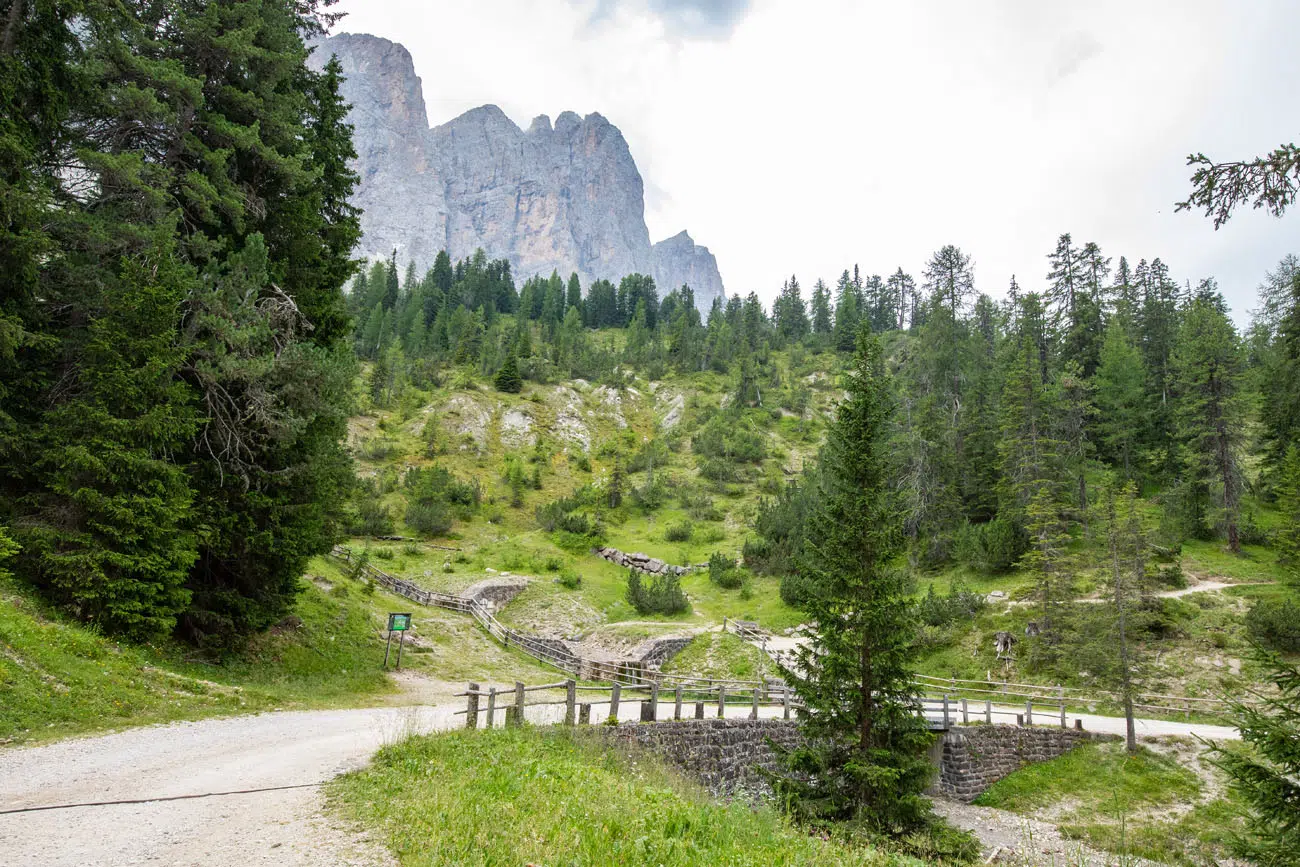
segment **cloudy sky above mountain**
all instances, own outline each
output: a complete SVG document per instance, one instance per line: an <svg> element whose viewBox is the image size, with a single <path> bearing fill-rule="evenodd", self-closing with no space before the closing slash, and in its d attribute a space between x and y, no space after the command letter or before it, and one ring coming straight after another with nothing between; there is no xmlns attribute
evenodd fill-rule
<svg viewBox="0 0 1300 867"><path fill-rule="evenodd" d="M861 0L479 0L432 4L418 0L343 0L341 31L368 32L400 42L411 51L435 125L484 102L497 104L523 127L537 114L599 111L622 129L645 180L647 220L653 241L685 229L716 253L728 291L772 296L791 272L807 287L858 262L868 274L902 267L918 277L930 252L953 242L974 256L978 289L1000 297L1014 272L1023 287L1040 288L1057 234L1071 231L1077 244L1094 239L1112 257L1163 258L1179 281L1215 276L1242 320L1264 271L1300 246L1300 210L1280 220L1246 210L1217 232L1207 218L1173 208L1188 192L1187 154L1199 150L1221 160L1255 155L1296 138L1300 103L1299 5L1282 0L1100 0L1070 4L1023 0L872 2Z"/></svg>

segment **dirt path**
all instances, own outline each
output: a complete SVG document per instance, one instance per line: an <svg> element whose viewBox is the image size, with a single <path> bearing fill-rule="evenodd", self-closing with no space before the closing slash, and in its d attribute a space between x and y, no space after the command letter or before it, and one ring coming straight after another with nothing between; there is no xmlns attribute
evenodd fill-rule
<svg viewBox="0 0 1300 867"><path fill-rule="evenodd" d="M1206 579L1186 587L1172 590L1161 591L1154 594L1158 598L1178 598L1199 593L1217 591L1234 587L1261 586L1271 585L1277 583L1272 581L1252 582L1230 582L1213 579ZM1108 602L1108 598L1100 597L1089 597L1075 600L1082 603L1097 604ZM1021 600L1009 604L1018 605L1028 605L1033 603L1026 600Z"/></svg>
<svg viewBox="0 0 1300 867"><path fill-rule="evenodd" d="M302 867L322 865L391 865L395 863L379 844L325 817L319 784L365 764L377 748L415 734L463 726L463 717L454 715L463 700L450 697L458 685L431 681L402 684L410 699L440 702L438 706L398 707L277 713L149 727L25 749L0 750L0 867L112 867L141 864ZM1142 735L1195 734L1211 738L1236 738L1231 728L1142 720L1139 730ZM1124 720L1088 715L1083 722L1088 730L1121 732ZM554 722L562 707L530 709L530 722ZM750 707L738 703L727 707L727 717L747 717ZM671 718L673 703L660 704L659 718ZM602 721L608 708L593 707L592 723ZM763 717L781 715L781 707L763 708ZM61 809L28 809L79 804Z"/></svg>

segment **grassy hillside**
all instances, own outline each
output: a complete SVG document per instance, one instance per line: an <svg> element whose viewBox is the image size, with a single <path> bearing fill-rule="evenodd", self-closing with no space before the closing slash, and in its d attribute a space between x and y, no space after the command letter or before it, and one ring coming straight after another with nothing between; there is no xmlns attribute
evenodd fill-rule
<svg viewBox="0 0 1300 867"><path fill-rule="evenodd" d="M351 580L332 564L316 560L304 581L305 587L292 616L254 641L242 655L221 661L199 659L193 649L168 643L138 646L112 641L42 606L13 579L0 584L0 745L32 742L119 727L276 709L338 706L404 699L383 669L385 612L410 610L409 603ZM536 681L552 676L525 657L500 649L466 617L445 612L420 610L406 645L402 668L436 680L459 682L473 678Z"/></svg>
<svg viewBox="0 0 1300 867"><path fill-rule="evenodd" d="M1231 833L1240 829L1243 808L1225 788L1222 779L1204 758L1200 745L1171 740L1154 749L1145 748L1129 757L1120 743L1088 744L1052 761L1029 766L997 783L974 803L1009 810L1025 815L1049 818L1068 836L1109 852L1191 867L1220 863L1228 855L1225 845Z"/></svg>
<svg viewBox="0 0 1300 867"><path fill-rule="evenodd" d="M776 811L739 801L724 803L709 799L705 792L669 771L648 756L627 757L579 740L566 730L498 729L490 731L465 731L413 739L381 750L370 768L341 778L332 785L331 800L338 811L374 830L403 865L568 864L750 865L876 865L916 863L867 848L823 839L793 830Z"/></svg>
<svg viewBox="0 0 1300 867"><path fill-rule="evenodd" d="M777 494L815 453L839 393L834 384L834 356L778 353L774 362L781 382L768 394L771 407L747 410L740 425L760 445L756 459L719 462L698 454L694 444L729 397L732 378L709 372L651 380L629 374L622 390L577 380L526 385L520 395L502 394L468 376L452 376L442 386L423 390L408 386L390 408L373 409L352 422L350 441L366 491L364 508L387 513L393 533L419 537L420 530L406 523L412 492L404 481L409 470L442 467L461 483L477 484L481 502L476 508L453 509L456 519L445 532L424 538L461 550L419 549L399 544L371 543L376 565L433 589L456 591L486 576L488 567L541 578L503 612L502 619L519 626L582 630L604 623L643 618L624 600L626 571L590 555L592 539L541 527L536 510L585 488L590 501L583 510L599 517L601 542L628 552L640 551L676 564L702 563L716 552L737 557L763 497ZM799 614L780 602L777 579L749 575L747 590L722 590L700 573L683 579L694 610L671 619L685 626L719 623L724 616L755 620L782 630L799 622ZM622 505L612 509L606 502L617 463L624 471ZM516 465L527 484L512 490L509 476ZM582 579L575 589L553 580L567 573Z"/></svg>
<svg viewBox="0 0 1300 867"><path fill-rule="evenodd" d="M457 592L497 570L534 577L535 581L498 616L519 628L555 635L599 638L613 623L662 623L662 631L697 631L719 625L725 617L753 620L776 632L801 623L801 614L780 600L780 578L746 573L741 588L723 589L701 571L682 579L691 610L675 616L639 614L625 599L627 572L589 553L596 542L682 564L701 563L716 551L735 558L752 530L763 499L778 494L814 456L836 405L839 357L795 348L771 353L762 404L726 421L737 442L754 450L719 461L704 452L718 441L719 410L730 403L735 378L710 372L649 378L644 372L621 368L618 388L579 380L525 383L521 395L498 393L469 372L451 372L435 387L401 386L389 407L371 408L352 423L350 441L365 489L357 506L387 532L421 540L422 545L354 539L382 568L433 589ZM1273 550L1249 543L1238 557L1216 542L1190 540L1166 563L1169 592L1206 582L1261 584L1159 600L1161 631L1145 637L1155 663L1150 688L1205 696L1236 690L1254 679L1244 618L1253 599L1287 595ZM935 571L915 570L917 596L963 589L983 597L1000 590L1012 604L987 604L926 628L922 671L935 676L1103 686L1082 663L1038 671L996 659L993 635L1004 630L1020 636L1035 615L1028 604L1034 578L1017 568L998 575L962 564ZM410 470L445 469L458 484L475 487L478 505L452 505L433 534L407 521L416 493L407 481ZM1095 597L1103 588L1101 532L1096 528L1075 533L1075 595ZM596 535L549 528L538 512L562 500L600 525ZM689 662L720 671L735 667L711 646L688 654L672 667L682 669ZM1247 495L1244 510L1262 535L1281 518L1271 507ZM1153 528L1159 521L1158 490L1141 503ZM607 502L617 467L622 469L620 506ZM1102 484L1099 468L1090 483Z"/></svg>

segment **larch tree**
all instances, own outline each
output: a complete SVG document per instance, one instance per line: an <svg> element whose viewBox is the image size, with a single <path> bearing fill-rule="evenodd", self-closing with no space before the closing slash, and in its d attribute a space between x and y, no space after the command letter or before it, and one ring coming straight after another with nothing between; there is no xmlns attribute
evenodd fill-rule
<svg viewBox="0 0 1300 867"><path fill-rule="evenodd" d="M1103 456L1119 467L1125 479L1134 479L1138 470L1140 435L1145 409L1145 371L1141 355L1118 320L1113 320L1106 330L1098 369L1093 381L1097 411L1094 425Z"/></svg>
<svg viewBox="0 0 1300 867"><path fill-rule="evenodd" d="M1241 483L1239 460L1244 413L1241 389L1242 371L1241 347L1235 329L1225 311L1211 299L1197 298L1184 314L1171 364L1177 394L1176 419L1186 483L1191 486L1192 498L1214 489L1219 520L1231 552L1240 553L1239 522Z"/></svg>
<svg viewBox="0 0 1300 867"><path fill-rule="evenodd" d="M968 298L975 294L972 258L953 245L946 245L933 254L927 264L924 274L924 287L929 295L929 299L934 305L946 307L954 320L959 318Z"/></svg>

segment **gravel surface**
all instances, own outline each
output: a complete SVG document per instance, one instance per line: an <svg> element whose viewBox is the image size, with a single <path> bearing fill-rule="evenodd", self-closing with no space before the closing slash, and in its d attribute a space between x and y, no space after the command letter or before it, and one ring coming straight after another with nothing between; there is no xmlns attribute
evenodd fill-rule
<svg viewBox="0 0 1300 867"><path fill-rule="evenodd" d="M1064 838L1054 825L998 809L971 805L937 798L934 802L936 812L958 827L973 832L981 842L985 862L1028 866L1053 865L1064 867L1108 867L1122 863L1127 867L1160 867L1153 862L1131 857L1125 860L1118 855L1097 851L1079 842Z"/></svg>
<svg viewBox="0 0 1300 867"><path fill-rule="evenodd" d="M414 708L275 713L137 729L105 736L67 741L48 746L0 752L0 811L37 806L168 797L319 783L363 765L378 747L410 734L450 725L448 709ZM323 803L318 785L309 787L137 804L94 806L0 815L0 865L7 867L114 867L133 864L200 865L384 865L394 863L382 847L322 816Z"/></svg>

